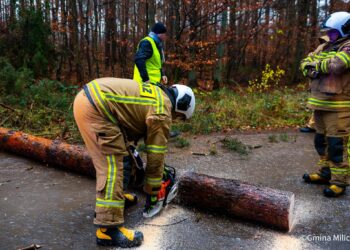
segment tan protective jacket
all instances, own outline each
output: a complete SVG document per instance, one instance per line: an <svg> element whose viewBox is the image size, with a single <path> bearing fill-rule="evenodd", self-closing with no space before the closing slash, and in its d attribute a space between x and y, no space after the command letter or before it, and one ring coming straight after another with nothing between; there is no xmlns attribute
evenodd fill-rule
<svg viewBox="0 0 350 250"><path fill-rule="evenodd" d="M109 121L124 129L129 140L145 138L147 157L147 169L163 168L164 163L164 157L167 150L167 143L171 122L172 103L166 94L158 87L154 85L145 83L140 84L133 80L114 78L99 78L87 84L88 91L94 105L100 114L104 116Z"/></svg>
<svg viewBox="0 0 350 250"><path fill-rule="evenodd" d="M313 52L308 55L301 63L301 68L308 63L315 63L316 69L320 74L319 77L310 81L311 96L308 100L308 107L315 110L338 111L346 111L350 110L350 42L349 38L343 38L333 44L329 42L322 44Z"/></svg>

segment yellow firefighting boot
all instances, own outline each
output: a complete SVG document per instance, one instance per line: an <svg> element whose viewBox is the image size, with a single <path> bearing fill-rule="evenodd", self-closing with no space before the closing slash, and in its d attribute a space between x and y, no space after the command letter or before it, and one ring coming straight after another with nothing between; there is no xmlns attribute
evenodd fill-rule
<svg viewBox="0 0 350 250"><path fill-rule="evenodd" d="M323 192L326 197L337 197L345 193L346 187L344 186L333 185L335 184L331 185L327 188L325 188Z"/></svg>
<svg viewBox="0 0 350 250"><path fill-rule="evenodd" d="M137 204L138 200L138 196L137 198L136 194L130 193L124 193L125 203L125 207L126 209Z"/></svg>
<svg viewBox="0 0 350 250"><path fill-rule="evenodd" d="M331 178L331 174L330 167L329 168L330 163L325 159L323 159L321 158L317 164L321 168L318 173L313 173L309 174L305 173L303 176L304 181L308 183L323 184L327 184Z"/></svg>
<svg viewBox="0 0 350 250"><path fill-rule="evenodd" d="M97 245L106 246L115 246L123 248L128 248L140 246L143 240L143 236L142 232L128 229L124 227L121 226L117 228L103 228L101 227L97 229L96 234L96 241Z"/></svg>

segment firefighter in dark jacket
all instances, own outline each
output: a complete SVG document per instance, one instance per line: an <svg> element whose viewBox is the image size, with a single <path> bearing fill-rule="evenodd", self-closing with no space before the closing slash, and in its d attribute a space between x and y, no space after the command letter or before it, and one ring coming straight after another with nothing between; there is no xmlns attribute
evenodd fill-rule
<svg viewBox="0 0 350 250"><path fill-rule="evenodd" d="M165 60L163 46L163 42L166 38L166 27L160 22L155 24L152 28L150 33L144 38L140 42L137 49L134 60L135 64L134 69L133 79L140 83L145 82L149 82L153 84L162 83L167 84L168 81L166 76L164 74L162 67L163 63Z"/></svg>
<svg viewBox="0 0 350 250"><path fill-rule="evenodd" d="M303 74L311 79L310 85L311 95L308 100L308 107L314 111L316 132L314 140L315 149L320 157L318 164L319 169L317 173L304 174L303 178L306 182L315 183L329 183L330 185L324 189L324 195L328 197L337 197L343 194L349 183L349 178L350 172L348 155L350 147L348 143L350 128L350 40L349 36L350 32L350 13L344 12L335 12L326 21L323 26L329 38L329 42L324 43L302 60L301 67Z"/></svg>

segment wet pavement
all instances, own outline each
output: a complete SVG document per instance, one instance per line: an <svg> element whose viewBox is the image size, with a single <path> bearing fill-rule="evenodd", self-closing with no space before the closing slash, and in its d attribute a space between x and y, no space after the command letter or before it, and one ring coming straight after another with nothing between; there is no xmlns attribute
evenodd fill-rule
<svg viewBox="0 0 350 250"><path fill-rule="evenodd" d="M236 138L252 148L247 156L236 153L225 149L220 141L225 135L193 136L186 137L191 144L190 148L180 149L174 147L174 142L170 143L169 151L166 162L177 168L179 175L187 170L191 170L219 177L237 179L259 185L294 192L296 197L294 227L290 233L279 232L269 228L241 220L171 204L157 217L146 220L142 218L143 194L139 193L140 199L139 205L126 211L126 226L139 229L144 233L145 241L139 249L344 249L350 249L350 190L342 198L332 199L322 197L323 186L302 183L301 177L307 165L310 171L315 169L317 158L312 145L313 134L302 134L294 131L282 132L273 132L237 134L226 135L232 138ZM91 178L61 171L8 153L0 152L0 212L1 220L0 249L16 249L34 244L42 245L42 249L116 249L95 246L95 229L92 224L93 217L95 180ZM207 154L211 151L214 155L192 155L191 152Z"/></svg>

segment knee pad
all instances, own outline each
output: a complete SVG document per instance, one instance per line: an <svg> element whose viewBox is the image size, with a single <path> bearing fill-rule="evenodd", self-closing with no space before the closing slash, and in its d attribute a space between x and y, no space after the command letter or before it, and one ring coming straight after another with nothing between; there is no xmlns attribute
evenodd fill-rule
<svg viewBox="0 0 350 250"><path fill-rule="evenodd" d="M131 156L128 155L123 157L123 189L125 190L128 186L130 181L132 169L132 160Z"/></svg>
<svg viewBox="0 0 350 250"><path fill-rule="evenodd" d="M328 153L328 158L334 163L339 163L343 162L343 148L344 150L343 143L343 138L339 137L327 137Z"/></svg>
<svg viewBox="0 0 350 250"><path fill-rule="evenodd" d="M314 137L314 145L317 152L320 156L325 156L326 154L326 149L327 145L326 142L326 138L324 134L322 134L316 133Z"/></svg>

